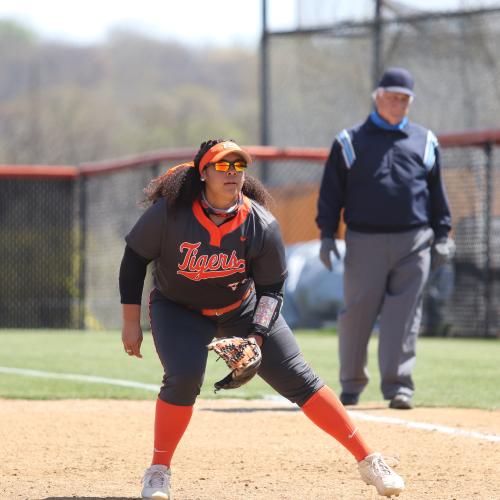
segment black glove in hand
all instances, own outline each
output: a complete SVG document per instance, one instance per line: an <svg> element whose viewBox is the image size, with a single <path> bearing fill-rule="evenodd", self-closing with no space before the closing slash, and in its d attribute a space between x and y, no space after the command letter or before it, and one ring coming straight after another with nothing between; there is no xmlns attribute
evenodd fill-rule
<svg viewBox="0 0 500 500"><path fill-rule="evenodd" d="M333 252L336 258L339 260L341 259L340 254L337 247L336 242L334 238L322 238L321 243L319 256L321 261L329 271L332 271L332 267L330 253Z"/></svg>
<svg viewBox="0 0 500 500"><path fill-rule="evenodd" d="M453 258L455 251L455 245L452 239L447 237L443 237L438 239L433 243L431 251L431 270L434 271L447 263Z"/></svg>

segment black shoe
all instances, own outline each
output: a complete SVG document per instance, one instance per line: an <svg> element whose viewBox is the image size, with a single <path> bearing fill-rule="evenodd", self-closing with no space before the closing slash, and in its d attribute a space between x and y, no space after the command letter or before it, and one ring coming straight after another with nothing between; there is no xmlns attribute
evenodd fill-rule
<svg viewBox="0 0 500 500"><path fill-rule="evenodd" d="M342 392L340 396L340 400L343 405L346 406L353 405L357 405L359 401L359 394L353 393Z"/></svg>
<svg viewBox="0 0 500 500"><path fill-rule="evenodd" d="M393 398L392 398L390 402L389 407L393 409L400 409L405 410L412 409L413 405L411 397L407 395L403 394L398 394Z"/></svg>

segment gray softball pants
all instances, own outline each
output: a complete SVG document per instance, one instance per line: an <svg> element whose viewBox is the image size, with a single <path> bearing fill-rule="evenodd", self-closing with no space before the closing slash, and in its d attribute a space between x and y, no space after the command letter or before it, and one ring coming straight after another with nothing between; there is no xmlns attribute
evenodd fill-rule
<svg viewBox="0 0 500 500"><path fill-rule="evenodd" d="M376 321L379 316L378 360L381 377L381 390L385 399L391 399L397 394L413 395L414 389L412 374L416 357L416 344L421 320L423 291L430 271L430 248L434 235L432 228L421 228L401 233L382 233L370 234L346 230L346 252L344 274L344 307L339 316L339 336L340 380L343 392L359 394L369 381L367 366L367 346Z"/></svg>
<svg viewBox="0 0 500 500"><path fill-rule="evenodd" d="M255 305L254 293L236 310L217 317L207 317L195 311L166 299L156 288L150 295L150 320L155 347L164 370L163 381L158 398L169 403L184 406L192 406L200 392L204 377L208 353L207 346L214 337L247 336ZM262 363L257 374L280 394L300 407L325 384L305 361L293 334L281 314L262 347Z"/></svg>

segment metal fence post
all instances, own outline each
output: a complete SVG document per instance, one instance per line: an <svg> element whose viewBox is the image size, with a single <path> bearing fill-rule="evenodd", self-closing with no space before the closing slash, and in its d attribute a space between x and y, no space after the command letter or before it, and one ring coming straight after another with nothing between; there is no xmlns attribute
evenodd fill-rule
<svg viewBox="0 0 500 500"><path fill-rule="evenodd" d="M375 9L373 25L373 51L372 74L372 89L376 88L380 77L383 63L382 58L382 49L383 45L382 30L382 0L375 0Z"/></svg>
<svg viewBox="0 0 500 500"><path fill-rule="evenodd" d="M86 284L86 259L87 217L87 177L80 172L78 179L79 191L78 189L79 203L78 223L79 229L79 282L79 303L78 326L80 330L86 329L85 320Z"/></svg>
<svg viewBox="0 0 500 500"><path fill-rule="evenodd" d="M484 337L489 337L492 317L492 306L491 302L492 296L492 273L491 250L492 205L493 187L493 151L492 142L487 142L484 148L486 159L486 170L485 181L486 185L485 208L484 247L484 300L485 306L484 329Z"/></svg>
<svg viewBox="0 0 500 500"><path fill-rule="evenodd" d="M269 87L270 83L269 74L269 47L269 36L267 24L267 4L266 0L262 0L261 8L262 22L262 27L260 49L260 141L261 145L268 145L270 140L269 133L269 122L270 110ZM269 180L269 164L264 160L261 164L261 180L265 185Z"/></svg>

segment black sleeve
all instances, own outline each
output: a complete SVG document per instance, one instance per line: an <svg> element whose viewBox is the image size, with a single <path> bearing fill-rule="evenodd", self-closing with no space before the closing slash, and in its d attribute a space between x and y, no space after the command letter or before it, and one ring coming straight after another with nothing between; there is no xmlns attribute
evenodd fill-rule
<svg viewBox="0 0 500 500"><path fill-rule="evenodd" d="M436 159L434 166L429 175L428 182L431 206L431 225L435 233L436 240L440 238L446 237L451 229L451 213L442 177L439 148L435 149Z"/></svg>
<svg viewBox="0 0 500 500"><path fill-rule="evenodd" d="M124 252L120 267L119 280L119 285L121 300L121 304L141 304L142 293L145 279L147 266L150 261L138 254L127 245Z"/></svg>
<svg viewBox="0 0 500 500"><path fill-rule="evenodd" d="M347 171L339 142L336 139L333 144L328 158L325 165L321 182L318 200L316 222L321 234L321 238L333 238L338 228L341 211L345 203L345 188Z"/></svg>
<svg viewBox="0 0 500 500"><path fill-rule="evenodd" d="M269 285L261 285L255 284L256 294L258 298L264 294L266 293L279 295L283 296L283 292L284 280L277 283Z"/></svg>

